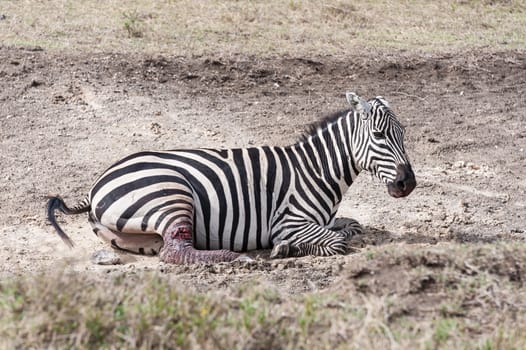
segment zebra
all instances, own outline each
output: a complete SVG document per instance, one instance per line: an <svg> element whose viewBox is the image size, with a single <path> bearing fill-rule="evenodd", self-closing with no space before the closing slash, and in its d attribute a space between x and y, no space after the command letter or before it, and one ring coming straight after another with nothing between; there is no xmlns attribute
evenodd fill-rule
<svg viewBox="0 0 526 350"><path fill-rule="evenodd" d="M354 219L334 218L344 194L361 171L370 172L386 185L388 193L395 198L404 197L410 194L416 186L416 180L403 143L405 130L391 109L387 100L380 96L367 100L349 91L346 98L351 107L328 116L311 126L296 143L283 147L273 146L227 149L198 148L167 151L144 151L127 156L109 167L97 180L84 200L74 207L68 207L59 195L49 197L47 205L48 220L66 244L73 246L72 242L56 221L55 210L70 214L88 213L88 219L95 234L115 248L135 253L160 256L161 261L175 264L231 261L239 258L243 252L260 249L272 249L270 258L298 257L308 255L327 256L346 253L348 240L354 235L362 233L362 226Z"/></svg>

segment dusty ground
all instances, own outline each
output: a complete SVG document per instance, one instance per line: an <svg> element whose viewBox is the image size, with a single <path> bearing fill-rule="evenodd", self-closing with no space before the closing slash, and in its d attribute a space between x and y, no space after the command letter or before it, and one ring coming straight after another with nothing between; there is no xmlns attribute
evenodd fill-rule
<svg viewBox="0 0 526 350"><path fill-rule="evenodd" d="M257 275L292 293L325 288L340 277L341 265L364 257L380 245L408 248L438 244L444 246L466 243L525 240L526 181L524 177L526 146L526 54L512 51L500 53L478 52L437 55L394 54L377 56L373 53L342 57L260 59L243 56L223 59L103 54L76 55L54 54L34 48L0 48L0 160L0 206L0 276L54 270L67 264L69 269L94 272L103 278L110 271L159 270L176 274L180 280L202 289L233 283ZM208 267L169 267L159 264L157 257L122 256L126 264L107 267L91 264L90 254L105 247L92 233L85 215L59 218L77 246L69 250L46 222L44 211L46 193L60 194L71 204L84 196L97 176L114 161L131 152L147 149L171 149L183 147L225 147L290 143L295 141L307 124L332 111L346 107L343 93L351 89L366 97L381 95L387 98L407 129L407 145L419 186L408 198L396 200L388 196L384 186L364 175L350 188L338 215L354 217L369 229L367 234L353 241L354 247L364 247L360 252L343 257L290 259L282 261L267 261L267 252L253 253L261 259L249 266L224 264Z"/></svg>

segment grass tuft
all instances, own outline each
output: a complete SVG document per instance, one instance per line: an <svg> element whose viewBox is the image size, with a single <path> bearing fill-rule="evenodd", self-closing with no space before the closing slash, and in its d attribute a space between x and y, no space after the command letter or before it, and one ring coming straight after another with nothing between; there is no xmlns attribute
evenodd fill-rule
<svg viewBox="0 0 526 350"><path fill-rule="evenodd" d="M143 37L144 33L142 28L143 24L139 14L135 9L131 11L126 11L122 14L124 21L123 27L127 32L129 37L134 38L138 38Z"/></svg>

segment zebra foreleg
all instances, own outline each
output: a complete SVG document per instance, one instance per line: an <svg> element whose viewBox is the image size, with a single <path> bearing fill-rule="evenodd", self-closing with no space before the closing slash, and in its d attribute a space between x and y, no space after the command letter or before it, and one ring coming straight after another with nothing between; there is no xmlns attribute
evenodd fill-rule
<svg viewBox="0 0 526 350"><path fill-rule="evenodd" d="M362 226L358 221L351 218L338 217L331 226L328 227L329 230L342 233L346 236L347 240L349 240L354 236L363 234L364 230Z"/></svg>
<svg viewBox="0 0 526 350"><path fill-rule="evenodd" d="M232 261L240 257L241 254L227 250L198 250L193 247L192 236L192 229L190 225L186 224L178 224L170 228L163 234L164 244L160 252L160 260L166 263L177 264L208 263L227 262Z"/></svg>
<svg viewBox="0 0 526 350"><path fill-rule="evenodd" d="M275 244L271 253L270 258L300 257L309 255L322 256L328 256L347 253L347 238L346 234L339 231L333 231L309 222L308 224L289 232L286 239L280 241Z"/></svg>

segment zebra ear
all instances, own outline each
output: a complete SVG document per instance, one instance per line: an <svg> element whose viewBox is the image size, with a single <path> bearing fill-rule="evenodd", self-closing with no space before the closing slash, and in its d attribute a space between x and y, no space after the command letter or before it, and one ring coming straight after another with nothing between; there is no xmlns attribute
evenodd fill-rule
<svg viewBox="0 0 526 350"><path fill-rule="evenodd" d="M370 114L371 108L370 104L366 101L353 92L348 92L347 91L346 96L348 102L353 108L355 110L361 115L362 119L368 119Z"/></svg>

